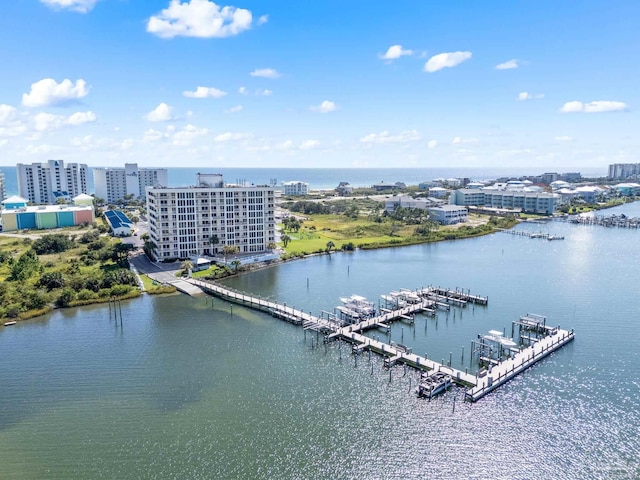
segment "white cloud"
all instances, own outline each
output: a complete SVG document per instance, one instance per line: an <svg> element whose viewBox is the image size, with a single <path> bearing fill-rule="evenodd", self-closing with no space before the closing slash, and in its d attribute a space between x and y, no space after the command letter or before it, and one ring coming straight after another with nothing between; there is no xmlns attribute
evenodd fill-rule
<svg viewBox="0 0 640 480"><path fill-rule="evenodd" d="M257 22L256 22L258 26L262 25L268 22L269 16L267 15L263 15L261 16L260 16Z"/></svg>
<svg viewBox="0 0 640 480"><path fill-rule="evenodd" d="M163 102L161 103L153 110L146 115L146 119L153 122L163 122L172 120L174 118L172 112L172 107L167 104Z"/></svg>
<svg viewBox="0 0 640 480"><path fill-rule="evenodd" d="M62 104L71 101L85 97L88 93L89 89L86 84L85 80L81 79L77 80L74 84L70 79L64 79L61 83L57 83L54 79L46 78L32 84L30 92L22 95L22 104L28 107L37 107Z"/></svg>
<svg viewBox="0 0 640 480"><path fill-rule="evenodd" d="M421 137L417 130L412 130L408 131L404 131L397 135L391 135L387 130L380 133L372 133L361 138L359 142L366 143L374 143L378 144L389 143L405 143L420 140Z"/></svg>
<svg viewBox="0 0 640 480"><path fill-rule="evenodd" d="M569 141L573 141L573 137L569 136L556 136L555 139L557 141L561 141L565 142Z"/></svg>
<svg viewBox="0 0 640 480"><path fill-rule="evenodd" d="M563 113L599 113L606 112L625 111L629 108L625 103L618 101L595 101L587 103L583 103L579 101L571 101L564 104L560 110Z"/></svg>
<svg viewBox="0 0 640 480"><path fill-rule="evenodd" d="M271 96L273 93L273 91L268 89L258 89L255 94L258 96Z"/></svg>
<svg viewBox="0 0 640 480"><path fill-rule="evenodd" d="M404 50L401 45L394 45L390 46L385 54L380 56L381 59L388 60L392 60L402 57L400 56L405 56L412 55L414 52L408 49Z"/></svg>
<svg viewBox="0 0 640 480"><path fill-rule="evenodd" d="M24 152L28 155L41 155L48 154L52 152L60 149L61 148L56 146L45 144L31 145L31 144L24 147Z"/></svg>
<svg viewBox="0 0 640 480"><path fill-rule="evenodd" d="M252 14L249 10L228 6L222 7L211 1L205 0L188 0L183 3L179 0L171 0L169 6L158 14L150 17L147 26L147 31L163 38L173 38L177 36L208 38L222 38L236 35L251 28L252 20Z"/></svg>
<svg viewBox="0 0 640 480"><path fill-rule="evenodd" d="M0 104L0 126L4 126L8 125L12 122L17 118L17 109L14 107L7 104Z"/></svg>
<svg viewBox="0 0 640 480"><path fill-rule="evenodd" d="M8 140L4 139L2 140L0 140L0 148L4 146L8 143Z"/></svg>
<svg viewBox="0 0 640 480"><path fill-rule="evenodd" d="M208 134L209 130L206 128L200 128L193 126L195 125L188 124L180 130L173 135L173 145L180 146L185 146L190 145L195 138L203 136Z"/></svg>
<svg viewBox="0 0 640 480"><path fill-rule="evenodd" d="M145 131L143 135L143 142L150 143L156 142L156 141L167 138L169 136L158 130L150 129L146 131Z"/></svg>
<svg viewBox="0 0 640 480"><path fill-rule="evenodd" d="M130 138L126 138L128 139L124 139L119 145L120 149L123 150L129 150L134 144L134 140Z"/></svg>
<svg viewBox="0 0 640 480"><path fill-rule="evenodd" d="M234 106L225 111L225 113L237 113L243 110L243 106L241 105L238 105Z"/></svg>
<svg viewBox="0 0 640 480"><path fill-rule="evenodd" d="M530 100L535 99L540 99L544 98L544 94L532 94L528 92L520 92L518 95L517 99L520 101Z"/></svg>
<svg viewBox="0 0 640 480"><path fill-rule="evenodd" d="M319 147L320 143L318 140L306 140L301 143L301 144L299 148L302 150L307 150L314 149L318 147Z"/></svg>
<svg viewBox="0 0 640 480"><path fill-rule="evenodd" d="M320 113L329 113L335 111L338 107L333 101L325 100L319 105L317 106L311 106L309 110Z"/></svg>
<svg viewBox="0 0 640 480"><path fill-rule="evenodd" d="M290 150L294 148L294 144L293 141L289 140L287 140L277 145L276 144L276 149L281 150Z"/></svg>
<svg viewBox="0 0 640 480"><path fill-rule="evenodd" d="M240 88L239 86L238 92L239 94L246 95L248 93L246 87L242 86Z"/></svg>
<svg viewBox="0 0 640 480"><path fill-rule="evenodd" d="M477 143L478 140L475 138L470 138L454 137L452 141L452 144L456 145L463 144Z"/></svg>
<svg viewBox="0 0 640 480"><path fill-rule="evenodd" d="M77 12L82 13L86 13L90 11L94 7L98 0L40 0L43 4L51 8L60 9L66 9Z"/></svg>
<svg viewBox="0 0 640 480"><path fill-rule="evenodd" d="M97 121L97 117L94 112L90 111L86 112L77 112L73 114L67 119L67 124L75 126L80 125L86 123Z"/></svg>
<svg viewBox="0 0 640 480"><path fill-rule="evenodd" d="M433 148L437 147L438 143L436 140L430 140L427 145L429 149L433 149Z"/></svg>
<svg viewBox="0 0 640 480"><path fill-rule="evenodd" d="M278 78L282 75L276 70L271 68L264 68L262 69L257 69L251 72L250 75L254 77L260 77L274 79Z"/></svg>
<svg viewBox="0 0 640 480"><path fill-rule="evenodd" d="M247 139L251 137L251 135L247 133L237 132L227 132L218 135L214 137L214 142L220 143L223 142L243 140Z"/></svg>
<svg viewBox="0 0 640 480"><path fill-rule="evenodd" d="M424 71L431 73L438 71L444 68L454 67L467 60L472 57L472 52L466 51L458 51L454 52L447 52L438 54L431 57L424 66Z"/></svg>
<svg viewBox="0 0 640 480"><path fill-rule="evenodd" d="M78 126L87 123L96 121L97 117L93 112L89 111L87 112L77 112L67 117L43 112L37 114L33 117L34 129L38 132L54 131L66 126Z"/></svg>
<svg viewBox="0 0 640 480"><path fill-rule="evenodd" d="M500 70L516 69L520 66L519 62L520 61L516 59L512 59L500 64L499 64L495 66L495 69Z"/></svg>
<svg viewBox="0 0 640 480"><path fill-rule="evenodd" d="M227 95L227 93L223 91L216 88L210 87L198 86L195 91L183 91L183 96L190 98L221 98Z"/></svg>

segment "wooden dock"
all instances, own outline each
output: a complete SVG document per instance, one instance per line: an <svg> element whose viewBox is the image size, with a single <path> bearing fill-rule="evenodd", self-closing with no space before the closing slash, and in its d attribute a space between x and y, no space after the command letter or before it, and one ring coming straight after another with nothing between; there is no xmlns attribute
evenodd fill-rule
<svg viewBox="0 0 640 480"><path fill-rule="evenodd" d="M510 358L499 362L497 364L490 367L486 375L477 378L476 384L466 392L465 399L469 401L474 402L478 400L505 383L553 352L575 339L574 338L574 332L560 329L555 329L555 333L546 337L537 340L535 344L521 350Z"/></svg>
<svg viewBox="0 0 640 480"><path fill-rule="evenodd" d="M457 385L466 388L465 400L475 402L574 339L574 332L545 326L546 336L535 339L535 343L521 350L514 349L508 359L500 360L491 359L489 370L478 371L475 375L429 359L413 353L410 348L393 342L389 344L366 336L362 332L377 328L390 329L389 323L422 312L433 312L439 301L424 298L431 294L451 299L463 300L468 303L486 304L488 297L480 297L461 292L431 287L415 291L424 299L419 303L411 304L398 310L383 311L381 315L342 327L329 318L317 317L291 306L254 296L212 283L189 278L190 283L197 286L206 292L228 301L266 312L278 318L324 334L325 341L342 339L352 343L352 352L356 354L369 350L384 356L384 365L389 368L401 363L422 371L447 373ZM530 318L524 315L522 323Z"/></svg>

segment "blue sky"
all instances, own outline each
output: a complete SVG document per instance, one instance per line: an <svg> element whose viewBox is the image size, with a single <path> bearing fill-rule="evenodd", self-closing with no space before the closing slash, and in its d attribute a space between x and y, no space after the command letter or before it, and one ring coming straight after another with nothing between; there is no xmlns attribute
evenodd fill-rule
<svg viewBox="0 0 640 480"><path fill-rule="evenodd" d="M560 2L556 0L434 1L273 1L235 0L231 3L202 0L23 0L0 5L0 165L61 159L97 166L116 166L135 161L142 166L271 167L531 167L532 173L551 167L605 171L610 162L640 162L638 129L640 34L640 2L591 0Z"/></svg>

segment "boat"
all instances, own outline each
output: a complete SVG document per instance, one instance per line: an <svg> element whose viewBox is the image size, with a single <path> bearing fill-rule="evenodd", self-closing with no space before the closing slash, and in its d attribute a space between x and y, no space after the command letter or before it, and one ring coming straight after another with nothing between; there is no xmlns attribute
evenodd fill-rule
<svg viewBox="0 0 640 480"><path fill-rule="evenodd" d="M342 319L344 319L350 321L357 320L361 317L359 313L346 307L342 306L337 306L336 309L341 315Z"/></svg>
<svg viewBox="0 0 640 480"><path fill-rule="evenodd" d="M452 384L452 376L446 373L437 371L439 372L428 373L423 371L420 382L418 386L418 396L423 397L427 397L430 399L434 396L450 388Z"/></svg>
<svg viewBox="0 0 640 480"><path fill-rule="evenodd" d="M354 311L363 316L370 317L375 316L375 308L373 303L368 301L366 298L358 295L352 295L349 297L341 297L340 300L344 305L347 308Z"/></svg>
<svg viewBox="0 0 640 480"><path fill-rule="evenodd" d="M489 330L488 334L482 335L482 338L489 341L499 344L506 348L512 348L518 345L510 338L504 336L502 332L495 330Z"/></svg>
<svg viewBox="0 0 640 480"><path fill-rule="evenodd" d="M11 326L16 324L18 322L14 321L8 321L4 323L5 328L7 326Z"/></svg>
<svg viewBox="0 0 640 480"><path fill-rule="evenodd" d="M401 288L400 291L405 301L406 301L413 304L422 302L421 301L421 299L418 294L408 289L405 289Z"/></svg>
<svg viewBox="0 0 640 480"><path fill-rule="evenodd" d="M397 309L405 307L407 305L406 301L401 298L398 296L394 296L390 294L388 295L381 295L381 298L387 302L387 305L390 305Z"/></svg>
<svg viewBox="0 0 640 480"><path fill-rule="evenodd" d="M553 235L551 235L546 238L550 241L555 240L564 240L564 236Z"/></svg>

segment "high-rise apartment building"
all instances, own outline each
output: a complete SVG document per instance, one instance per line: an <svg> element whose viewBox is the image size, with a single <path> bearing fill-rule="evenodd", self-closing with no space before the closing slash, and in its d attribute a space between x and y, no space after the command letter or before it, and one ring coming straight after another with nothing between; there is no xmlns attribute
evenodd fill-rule
<svg viewBox="0 0 640 480"><path fill-rule="evenodd" d="M63 160L48 160L48 163L17 164L17 168L19 195L34 204L42 204L55 203L57 198L64 198L68 200L82 193L88 194L87 180L88 174L88 168L86 164L71 163L65 166Z"/></svg>
<svg viewBox="0 0 640 480"><path fill-rule="evenodd" d="M144 198L146 186L168 186L168 178L167 169L140 168L134 163L126 163L124 168L94 168L93 173L95 196L103 199L108 203L114 203L119 200L124 199L126 195L132 195L136 198Z"/></svg>
<svg viewBox="0 0 640 480"><path fill-rule="evenodd" d="M634 177L640 175L640 163L636 163L634 164L610 164L609 168L608 179L624 179Z"/></svg>
<svg viewBox="0 0 640 480"><path fill-rule="evenodd" d="M268 245L275 241L274 200L274 187L268 186L225 185L220 174L198 174L198 181L195 187L168 188L164 187L147 187L146 193L150 240L156 245L155 256L157 260L172 258L186 258L196 256L215 256L221 252L224 246L237 246L240 254L259 253L269 250Z"/></svg>
<svg viewBox="0 0 640 480"><path fill-rule="evenodd" d="M6 197L6 193L4 177L4 173L0 172L0 202L4 201Z"/></svg>

